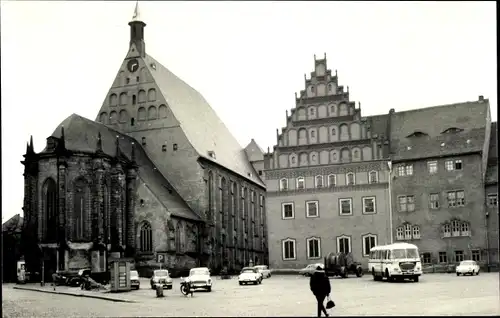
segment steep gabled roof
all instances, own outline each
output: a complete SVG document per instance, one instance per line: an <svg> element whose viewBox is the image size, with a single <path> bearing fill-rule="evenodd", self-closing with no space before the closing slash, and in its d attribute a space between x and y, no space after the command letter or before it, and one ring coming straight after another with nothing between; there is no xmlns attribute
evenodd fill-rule
<svg viewBox="0 0 500 318"><path fill-rule="evenodd" d="M16 214L8 220L2 224L2 232L19 233L22 231L23 222L23 218L19 215L21 214Z"/></svg>
<svg viewBox="0 0 500 318"><path fill-rule="evenodd" d="M459 154L466 152L481 152L485 143L488 110L489 104L487 100L468 102L397 112L390 114L391 137L391 151L393 160L407 160ZM417 131L424 132L428 135L415 138L407 138ZM456 128L453 133L442 133L451 128Z"/></svg>
<svg viewBox="0 0 500 318"><path fill-rule="evenodd" d="M250 162L258 161L262 161L264 158L264 152L261 147L257 144L255 140L252 138L250 143L245 147L245 151Z"/></svg>
<svg viewBox="0 0 500 318"><path fill-rule="evenodd" d="M153 58L146 54L144 61L148 68L174 116L178 120L183 131L188 139L199 155L204 158L218 163L247 179L265 188L264 183L260 180L252 165L248 160L244 150L200 93L186 83ZM215 152L215 158L209 155L209 152Z"/></svg>
<svg viewBox="0 0 500 318"><path fill-rule="evenodd" d="M135 145L135 160L138 166L138 175L143 180L160 202L172 215L193 220L201 220L199 216L190 209L186 203L156 167L146 154L139 142L132 138L102 124L87 119L76 114L72 114L61 123L55 130L52 135L59 138L61 135L61 127L64 126L65 138L65 145L68 150L90 152L95 152L97 149L98 134L101 133L102 149L105 154L116 157L116 138L119 137L120 152L130 159L132 150L132 141Z"/></svg>

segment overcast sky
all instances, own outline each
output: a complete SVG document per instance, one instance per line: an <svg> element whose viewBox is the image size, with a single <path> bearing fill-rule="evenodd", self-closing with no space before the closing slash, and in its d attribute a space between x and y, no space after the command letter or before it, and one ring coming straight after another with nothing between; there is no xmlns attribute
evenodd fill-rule
<svg viewBox="0 0 500 318"><path fill-rule="evenodd" d="M243 146L253 137L264 150L276 143L275 129L285 125L285 111L294 107L294 93L304 88L304 74L313 71L314 54L321 58L326 52L329 68L338 71L340 85L349 86L351 99L362 104L363 115L387 113L392 107L397 111L457 102L477 100L480 94L490 99L493 118L497 117L496 13L495 2L226 2L139 2L143 18L147 24L145 35L146 51L203 95ZM129 23L136 2L89 1L85 2L1 1L2 191L3 221L23 210L23 167L20 162L30 135L34 137L35 151L42 151L48 137L62 120L74 113L94 120L127 52L129 41Z"/></svg>

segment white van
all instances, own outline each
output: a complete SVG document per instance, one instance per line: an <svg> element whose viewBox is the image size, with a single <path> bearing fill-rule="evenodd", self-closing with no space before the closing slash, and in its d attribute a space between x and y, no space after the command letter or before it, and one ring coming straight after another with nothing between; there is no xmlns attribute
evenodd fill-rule
<svg viewBox="0 0 500 318"><path fill-rule="evenodd" d="M399 280L407 278L411 279L417 283L422 273L422 267L418 248L416 245L405 243L397 243L395 244L373 247L370 251L370 258L368 263L368 267L373 276L374 280L379 281L385 277L388 281Z"/></svg>

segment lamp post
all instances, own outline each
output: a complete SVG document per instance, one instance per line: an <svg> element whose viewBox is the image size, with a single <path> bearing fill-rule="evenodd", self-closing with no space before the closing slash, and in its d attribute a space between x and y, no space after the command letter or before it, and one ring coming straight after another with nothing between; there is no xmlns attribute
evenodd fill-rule
<svg viewBox="0 0 500 318"><path fill-rule="evenodd" d="M390 234L389 238L390 240L390 244L393 244L393 221L392 202L392 161L389 160L387 163L389 171L388 189L389 195L388 193L389 201L389 219L390 223L389 226Z"/></svg>

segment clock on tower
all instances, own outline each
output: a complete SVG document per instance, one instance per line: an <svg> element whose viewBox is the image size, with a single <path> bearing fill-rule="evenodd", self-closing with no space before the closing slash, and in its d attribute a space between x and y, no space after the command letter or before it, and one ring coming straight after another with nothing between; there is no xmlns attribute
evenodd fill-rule
<svg viewBox="0 0 500 318"><path fill-rule="evenodd" d="M127 66L128 70L133 73L138 70L139 64L138 60L134 58L128 61Z"/></svg>

